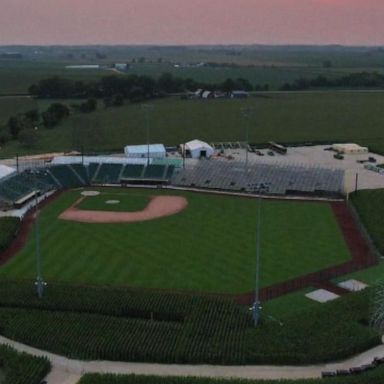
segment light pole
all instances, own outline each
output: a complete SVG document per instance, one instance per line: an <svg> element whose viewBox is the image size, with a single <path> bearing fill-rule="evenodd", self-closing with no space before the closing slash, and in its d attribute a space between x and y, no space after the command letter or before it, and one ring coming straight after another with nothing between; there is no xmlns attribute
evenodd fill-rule
<svg viewBox="0 0 384 384"><path fill-rule="evenodd" d="M41 258L40 239L39 213L38 206L38 198L37 177L36 170L34 170L35 198L35 219L34 223L35 234L36 256L36 269L37 275L35 284L37 289L37 294L39 299L43 298L44 288L46 284L43 279L42 274L42 262Z"/></svg>
<svg viewBox="0 0 384 384"><path fill-rule="evenodd" d="M245 161L245 170L248 174L248 155L249 135L249 127L250 117L253 111L253 109L249 107L245 107L241 109L241 114L242 114L246 121L245 126L245 141L246 149L245 147L246 152Z"/></svg>
<svg viewBox="0 0 384 384"><path fill-rule="evenodd" d="M150 138L150 133L149 128L150 130L149 123L149 113L153 110L153 106L150 104L142 104L142 109L145 115L146 127L146 132L147 150L147 166L149 165L150 151L150 146L149 142Z"/></svg>
<svg viewBox="0 0 384 384"><path fill-rule="evenodd" d="M260 299L260 267L261 245L261 203L262 199L261 198L261 193L264 191L261 187L258 191L259 195L257 205L257 217L256 240L256 272L255 293L255 297L254 302L252 308L252 313L255 327L258 325L261 317L261 308L262 310Z"/></svg>

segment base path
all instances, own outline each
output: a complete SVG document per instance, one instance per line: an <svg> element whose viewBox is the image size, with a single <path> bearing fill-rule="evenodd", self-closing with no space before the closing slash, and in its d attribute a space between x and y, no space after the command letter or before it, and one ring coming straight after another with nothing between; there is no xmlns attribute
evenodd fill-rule
<svg viewBox="0 0 384 384"><path fill-rule="evenodd" d="M151 220L167 216L173 215L178 213L187 207L188 203L186 198L179 196L153 196L149 203L142 211L128 212L101 211L93 210L83 210L77 207L84 198L80 198L74 205L63 212L59 217L60 219L86 223L123 223L143 221Z"/></svg>
<svg viewBox="0 0 384 384"><path fill-rule="evenodd" d="M49 384L76 384L84 373L99 373L104 374L108 373L123 374L151 375L164 376L189 376L219 378L270 379L274 380L293 379L320 378L323 371L334 371L340 369L347 369L365 364L371 363L375 356L379 358L384 357L384 345L382 344L363 353L346 360L334 363L305 366L273 366L261 365L231 366L209 365L189 365L121 362L107 361L86 361L69 359L62 356L34 348L12 340L0 336L0 344L5 344L10 346L20 352L25 352L31 355L45 357L49 359L52 365L52 370L46 379Z"/></svg>

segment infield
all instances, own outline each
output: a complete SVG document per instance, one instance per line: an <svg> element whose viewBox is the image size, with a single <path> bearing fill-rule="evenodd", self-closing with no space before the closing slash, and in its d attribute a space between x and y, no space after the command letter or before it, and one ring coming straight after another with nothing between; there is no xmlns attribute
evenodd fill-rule
<svg viewBox="0 0 384 384"><path fill-rule="evenodd" d="M253 199L172 191L172 194L188 199L188 206L178 214L153 220L134 223L112 224L92 224L59 220L58 216L80 198L81 190L66 192L41 211L40 222L44 278L48 281L61 281L94 284L111 284L137 287L227 293L241 293L250 291L254 288L256 256L257 201ZM267 286L349 260L350 254L331 208L328 203L272 201L264 200L261 209L262 224L261 235L262 266L261 285ZM12 259L0 268L0 275L12 278L35 278L35 251L34 234L30 233L25 247ZM131 196L140 196L145 200L154 195L161 196L168 195L170 191L103 189L97 198L104 202L113 194L114 198L123 201ZM114 208L124 210L124 204L115 204ZM117 198L116 192L125 194Z"/></svg>

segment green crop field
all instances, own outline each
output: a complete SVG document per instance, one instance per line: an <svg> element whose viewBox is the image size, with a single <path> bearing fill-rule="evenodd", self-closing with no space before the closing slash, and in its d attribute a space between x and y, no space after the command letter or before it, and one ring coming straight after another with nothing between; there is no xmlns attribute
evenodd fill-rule
<svg viewBox="0 0 384 384"><path fill-rule="evenodd" d="M114 209L125 209L132 194L132 205L128 209L139 206L151 195L162 193L185 196L188 200L188 208L176 215L144 222L120 224L95 224L77 223L58 219L58 215L80 197L79 189L65 193L43 210L40 217L44 277L49 281L60 281L95 284L111 284L137 287L232 293L241 293L253 290L255 278L256 223L257 201L252 199L191 193L139 190L126 190L121 198L122 204L115 205ZM269 201L263 201L261 208L262 220L261 238L262 264L262 285L266 286L349 260L350 255L330 206L324 203ZM27 244L19 254L0 268L0 275L9 278L33 278L35 274L34 235L30 234ZM102 199L116 199L115 190L103 190L102 194L91 203L90 197L85 200L88 208L104 208Z"/></svg>
<svg viewBox="0 0 384 384"><path fill-rule="evenodd" d="M369 147L374 151L384 152L384 139L382 133L382 93L363 93L353 92L343 93L332 92L328 93L298 94L266 94L244 100L180 100L176 98L167 98L152 102L154 107L149 117L150 141L163 143L167 145L177 145L187 140L197 138L207 141L245 141L246 124L249 124L249 138L251 142L263 143L273 140L286 143L299 142L315 142L352 141ZM77 149L83 148L87 151L122 151L126 144L138 144L146 142L145 116L139 104L127 104L123 107L105 109L101 104L96 112L88 114L73 114L54 129L39 128L37 144L31 148L24 148L17 141L12 141L0 149L0 157L13 156L17 153L46 152ZM241 114L241 110L248 107L253 110L248 122ZM46 109L49 101L36 101L42 111ZM69 104L73 101L65 101Z"/></svg>

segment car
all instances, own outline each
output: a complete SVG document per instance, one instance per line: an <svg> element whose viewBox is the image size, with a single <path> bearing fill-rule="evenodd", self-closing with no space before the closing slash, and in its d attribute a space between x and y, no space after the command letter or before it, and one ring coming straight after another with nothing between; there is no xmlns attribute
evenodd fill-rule
<svg viewBox="0 0 384 384"><path fill-rule="evenodd" d="M376 163L376 159L373 157L369 157L368 160L370 163Z"/></svg>
<svg viewBox="0 0 384 384"><path fill-rule="evenodd" d="M269 151L266 153L270 156L275 156L275 153L273 151Z"/></svg>
<svg viewBox="0 0 384 384"><path fill-rule="evenodd" d="M338 153L336 153L336 155L335 153L333 157L336 159L341 160L345 159L344 158L344 156L342 154Z"/></svg>

